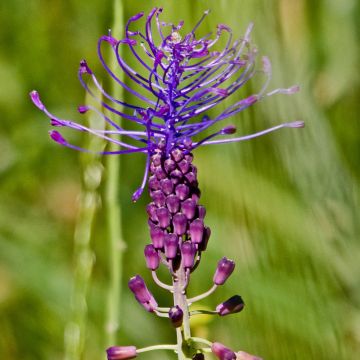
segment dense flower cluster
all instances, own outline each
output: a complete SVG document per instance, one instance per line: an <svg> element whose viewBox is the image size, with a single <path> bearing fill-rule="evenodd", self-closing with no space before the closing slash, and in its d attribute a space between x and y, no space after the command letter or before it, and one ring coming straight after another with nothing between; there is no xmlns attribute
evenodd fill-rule
<svg viewBox="0 0 360 360"><path fill-rule="evenodd" d="M137 350L134 346L111 347L107 350L108 360L130 359L147 350L168 349L177 351L179 359L204 359L204 353L211 351L219 360L234 359L259 359L244 352L234 352L220 343L191 337L189 317L199 314L211 314L223 316L240 312L245 307L242 299L238 294L218 305L214 311L190 311L190 305L210 295L218 286L223 285L234 270L235 262L224 257L219 261L213 277L213 286L206 293L190 298L186 294L192 271L196 269L205 250L211 234L210 228L205 225L205 207L200 204L200 192L197 179L197 170L193 162L193 151L196 147L247 140L286 127L302 127L304 122L298 121L281 124L254 134L238 137L226 137L237 132L234 125L216 126L222 121L237 114L265 97L276 94L292 94L298 91L298 86L267 91L271 75L271 65L268 57L262 57L262 66L260 70L256 67L257 49L250 44L251 23L243 37L233 40L232 30L227 25L219 24L214 35L197 36L196 31L208 13L208 10L189 33L182 35L183 21L176 25L160 21L161 8L154 8L146 17L144 31L132 29L132 25L140 21L144 14L140 12L127 21L124 39L115 39L110 33L100 38L98 44L98 56L103 66L113 80L124 88L134 103L127 102L113 97L104 89L86 61L81 61L78 73L80 81L86 91L98 101L99 107L84 105L78 107L79 114L95 111L109 126L105 129L95 129L69 120L57 118L45 107L36 91L31 92L31 98L34 104L48 116L53 127L64 127L93 134L117 145L119 150L104 151L103 154L119 154L144 153L147 159L142 184L133 195L134 202L141 196L147 181L151 202L146 206L151 243L145 246L144 252L147 268L151 271L155 284L173 293L174 303L171 307L160 307L141 277L137 275L130 279L128 284L136 299L146 310L162 317L167 317L177 332L177 345L160 345ZM235 93L257 74L265 76L263 86L255 93L234 103L211 118L206 113ZM64 146L83 151L88 151L70 143L58 131L54 130L49 133L53 140ZM103 53L104 44L110 46L117 61L118 69L112 69L105 60ZM172 284L165 284L157 278L156 271L162 263L168 269ZM123 119L123 124L129 123L138 126L140 130L127 130L109 115L116 115ZM124 51L128 51L135 61L133 67L125 61ZM218 48L219 39L225 37L225 46ZM126 81L117 74L119 70L128 77Z"/></svg>

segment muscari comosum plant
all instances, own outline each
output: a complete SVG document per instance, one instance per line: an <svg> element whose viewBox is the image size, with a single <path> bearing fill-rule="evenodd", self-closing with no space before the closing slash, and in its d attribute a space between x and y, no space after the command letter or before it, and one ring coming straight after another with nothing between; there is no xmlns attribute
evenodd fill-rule
<svg viewBox="0 0 360 360"><path fill-rule="evenodd" d="M177 25L165 23L160 20L161 8L154 8L147 17L143 32L134 26L145 15L141 12L130 18L126 25L124 39L118 40L109 33L98 40L98 56L103 66L111 77L137 100L135 105L113 97L104 90L85 60L81 61L78 73L80 81L87 92L98 100L99 107L82 105L78 109L80 115L93 110L108 124L107 130L90 128L75 122L58 118L47 110L36 91L30 93L33 103L49 117L53 127L65 127L92 134L118 145L118 150L103 151L102 154L121 154L142 153L147 157L142 185L134 193L132 198L135 202L141 195L147 182L151 201L146 207L151 243L145 246L144 252L147 268L151 271L155 284L173 294L173 304L169 307L160 307L141 276L137 275L130 279L128 284L136 299L144 309L160 317L167 317L176 331L177 345L156 345L141 349L131 346L112 346L107 351L108 360L132 359L146 351L167 349L175 352L179 359L204 359L206 353L212 352L218 359L260 359L242 351L236 352L219 343L191 336L190 317L201 314L211 314L223 316L240 312L244 306L242 298L237 294L218 305L214 311L190 311L190 305L212 294L219 286L223 285L234 270L235 263L224 256L219 262L212 278L213 286L203 294L189 297L187 291L192 273L198 266L209 241L211 231L204 221L206 210L200 203L200 192L197 179L197 169L193 163L193 151L198 147L243 141L257 137L285 127L296 128L303 127L303 121L283 123L251 135L236 137L228 137L236 132L236 126L229 125L202 136L204 131L215 127L225 119L236 116L240 112L266 97L276 94L292 94L298 91L298 86L267 91L271 75L271 65L268 57L262 57L262 66L258 69L256 65L257 49L250 44L251 23L244 36L233 41L232 31L227 25L219 24L214 35L210 34L198 39L195 32L209 11L206 11L200 20L188 34L182 34L183 21ZM263 86L254 94L234 103L211 118L205 113L228 98L256 75L264 77ZM50 131L51 138L61 145L81 151L90 151L67 142L58 131ZM103 57L104 46L110 46L117 61L118 69L112 70ZM107 115L109 113L118 116L128 122L140 126L139 130L127 130ZM159 279L156 272L160 265L167 267L172 284L166 284ZM122 54L126 49L142 68L142 72L133 69L124 59ZM225 37L225 46L218 49L218 39ZM116 71L125 73L128 78L127 82L117 75ZM101 98L97 97L96 92L101 93Z"/></svg>

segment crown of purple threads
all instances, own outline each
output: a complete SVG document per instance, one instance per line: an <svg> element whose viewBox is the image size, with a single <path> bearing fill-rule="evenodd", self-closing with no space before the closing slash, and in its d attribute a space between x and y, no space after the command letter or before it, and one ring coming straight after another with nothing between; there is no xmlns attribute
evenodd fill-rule
<svg viewBox="0 0 360 360"><path fill-rule="evenodd" d="M198 39L195 32L209 11L206 11L201 19L189 33L183 34L183 21L176 25L160 21L161 8L154 8L148 15L145 21L144 31L132 28L145 14L140 13L130 18L125 26L125 38L117 40L110 33L101 37L98 42L98 55L101 63L112 79L121 86L137 100L134 104L117 99L106 92L85 60L81 60L78 74L80 82L87 92L98 101L99 107L89 106L79 106L78 110L81 115L89 111L95 112L108 123L110 129L104 130L90 128L72 121L58 118L47 110L36 91L31 92L31 98L35 105L50 118L52 127L66 127L79 131L87 132L100 137L119 146L118 150L106 151L102 154L118 154L141 153L148 154L143 182L133 196L134 202L138 199L144 188L148 174L150 158L160 141L165 141L165 157L175 148L185 146L191 150L201 146L246 140L285 127L302 127L303 123L299 121L281 124L261 132L247 136L214 140L217 136L233 134L236 130L235 126L227 126L201 139L201 133L226 119L235 115L263 98L277 93L291 94L299 90L298 86L270 91L266 91L271 75L271 66L267 57L262 58L262 70L256 70L257 49L250 44L250 34L253 26L250 24L243 37L233 40L232 30L227 25L219 24L214 35L210 34ZM246 84L257 73L264 75L264 84L258 92L233 104L212 118L203 114L217 105ZM119 69L112 69L105 60L103 53L104 43L111 47L116 58ZM50 135L53 140L64 146L83 151L89 151L69 143L58 131L50 131ZM140 125L139 131L127 130L110 118L109 114L117 115L126 122ZM126 51L130 52L133 58L140 66L142 70L136 70L127 63L122 54ZM119 70L128 77L132 84L125 83L117 74ZM227 37L225 46L219 49L216 44L221 37ZM101 93L101 98L97 97L96 93ZM110 136L118 134L121 138ZM145 89L148 95L143 95ZM88 84L87 77L92 84Z"/></svg>

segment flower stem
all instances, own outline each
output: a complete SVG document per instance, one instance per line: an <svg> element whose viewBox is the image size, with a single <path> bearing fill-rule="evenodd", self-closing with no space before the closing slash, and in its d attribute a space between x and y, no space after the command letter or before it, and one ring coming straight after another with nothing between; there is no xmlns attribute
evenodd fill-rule
<svg viewBox="0 0 360 360"><path fill-rule="evenodd" d="M189 311L188 304L186 296L186 291L184 291L187 282L186 279L186 274L183 268L180 266L178 270L175 273L175 280L173 281L174 293L173 295L174 299L174 304L179 306L183 312L183 318L182 331L180 327L176 329L177 337L177 342L178 360L184 360L189 359L186 355L183 350L184 341L188 340L191 336L190 325Z"/></svg>
<svg viewBox="0 0 360 360"><path fill-rule="evenodd" d="M122 255L125 245L122 237L121 218L121 210L119 204L120 156L109 156L106 163L107 171L107 179L105 193L105 198L107 217L107 231L109 243L109 248L110 278L108 294L108 305L106 322L107 336L107 344L110 345L116 342L116 332L119 328L120 314L121 285L122 271ZM121 1L114 1L114 21L113 36L119 35L122 27L123 10ZM121 87L114 87L113 90L115 97L121 97ZM109 151L117 150L115 143L109 143Z"/></svg>

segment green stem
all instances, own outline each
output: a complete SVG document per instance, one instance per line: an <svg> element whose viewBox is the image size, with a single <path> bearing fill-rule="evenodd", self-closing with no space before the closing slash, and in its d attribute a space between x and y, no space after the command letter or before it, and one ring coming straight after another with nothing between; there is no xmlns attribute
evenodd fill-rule
<svg viewBox="0 0 360 360"><path fill-rule="evenodd" d="M119 204L120 163L120 156L107 156L107 179L105 193L105 197L107 217L107 231L109 243L109 259L110 267L109 272L110 278L108 294L108 306L106 323L107 335L107 345L113 345L116 341L116 333L119 328L120 316L121 283L122 275L122 256L125 246L122 235L121 220L121 210ZM114 37L119 36L121 32L123 15L122 1L114 1L114 25L112 33ZM114 87L113 90L114 97L122 98L122 91L120 86ZM109 147L110 151L116 149L116 145L110 142ZM120 121L117 117L116 121Z"/></svg>
<svg viewBox="0 0 360 360"><path fill-rule="evenodd" d="M190 326L189 309L185 291L184 290L186 286L186 278L184 270L181 265L177 271L176 271L173 283L174 293L173 295L174 299L174 304L179 306L183 312L183 318L182 331L180 327L176 329L177 339L177 344L178 360L184 360L189 359L184 352L183 346L185 341L191 337Z"/></svg>

